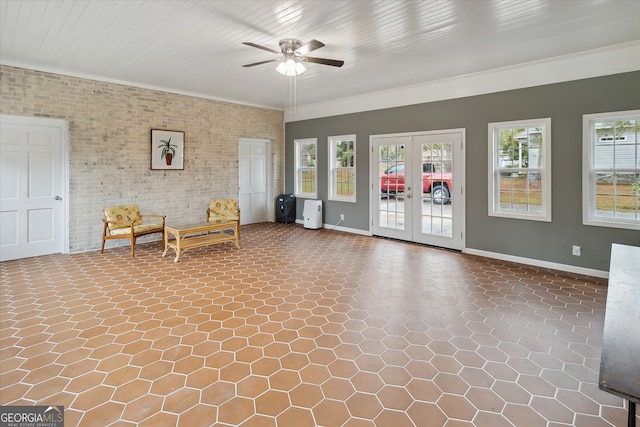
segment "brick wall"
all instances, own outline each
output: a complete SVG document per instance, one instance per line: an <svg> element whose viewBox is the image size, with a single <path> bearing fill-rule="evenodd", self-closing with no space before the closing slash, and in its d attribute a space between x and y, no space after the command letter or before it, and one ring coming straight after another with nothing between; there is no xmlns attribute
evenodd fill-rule
<svg viewBox="0 0 640 427"><path fill-rule="evenodd" d="M273 198L284 190L284 171L283 112L222 102L5 66L0 66L0 113L21 116L63 118L69 122L69 184L70 252L79 252L99 248L101 240L103 207L128 203L138 203L143 213L164 213L169 221L204 221L208 201L215 197L237 197L238 181L238 141L239 137L268 139L272 141ZM150 170L150 132L152 128L185 131L184 170Z"/></svg>

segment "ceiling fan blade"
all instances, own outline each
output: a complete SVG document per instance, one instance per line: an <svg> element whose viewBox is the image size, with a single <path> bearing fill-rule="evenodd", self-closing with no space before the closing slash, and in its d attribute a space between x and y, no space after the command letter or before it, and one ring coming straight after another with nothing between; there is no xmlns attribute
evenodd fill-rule
<svg viewBox="0 0 640 427"><path fill-rule="evenodd" d="M304 44L295 50L296 53L303 56L317 49L324 47L326 45L321 42L317 40L314 39Z"/></svg>
<svg viewBox="0 0 640 427"><path fill-rule="evenodd" d="M333 66L338 67L342 67L340 66L344 65L344 61L340 60L327 59L323 58L309 57L305 57L306 61L313 63L315 63Z"/></svg>
<svg viewBox="0 0 640 427"><path fill-rule="evenodd" d="M281 59L277 58L275 59L268 60L252 63L243 65L243 67L250 67L263 64L279 61Z"/></svg>
<svg viewBox="0 0 640 427"><path fill-rule="evenodd" d="M276 50L249 42L243 42L242 44L252 47L260 49L277 54L281 54L281 52Z"/></svg>

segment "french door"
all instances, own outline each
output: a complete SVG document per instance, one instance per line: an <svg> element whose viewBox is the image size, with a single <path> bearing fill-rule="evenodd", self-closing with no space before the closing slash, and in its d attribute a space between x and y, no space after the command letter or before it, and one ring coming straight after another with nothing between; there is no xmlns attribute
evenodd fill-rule
<svg viewBox="0 0 640 427"><path fill-rule="evenodd" d="M371 179L372 183L371 202L372 234L387 237L461 250L464 246L464 199L462 194L464 178L464 129L453 130L370 136L372 166Z"/></svg>

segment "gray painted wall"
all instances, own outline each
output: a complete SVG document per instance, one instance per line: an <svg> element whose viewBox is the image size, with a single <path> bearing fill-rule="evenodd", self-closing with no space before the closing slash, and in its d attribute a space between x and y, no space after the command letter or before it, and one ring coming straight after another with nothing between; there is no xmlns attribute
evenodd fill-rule
<svg viewBox="0 0 640 427"><path fill-rule="evenodd" d="M324 224L337 224L341 213L345 214L345 220L340 226L369 231L369 136L379 134L466 128L466 182L465 186L466 208L466 244L467 248L604 271L608 271L611 243L617 243L640 246L640 232L636 231L582 225L582 114L640 109L640 71L463 98L287 123L285 127L285 192L294 193L294 139L318 137L318 198L324 201ZM488 217L488 148L487 133L488 123L550 117L552 121L552 223ZM357 203L327 201L327 140L329 136L355 133L357 137ZM582 246L582 257L571 256L571 248L574 244ZM302 219L303 200L297 201L297 218Z"/></svg>

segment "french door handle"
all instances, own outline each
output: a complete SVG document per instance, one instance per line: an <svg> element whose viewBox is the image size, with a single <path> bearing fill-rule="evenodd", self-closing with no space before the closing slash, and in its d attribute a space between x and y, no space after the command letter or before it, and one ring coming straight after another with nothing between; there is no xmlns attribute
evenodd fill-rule
<svg viewBox="0 0 640 427"><path fill-rule="evenodd" d="M58 196L56 196L55 195L54 200L62 200L62 197Z"/></svg>

